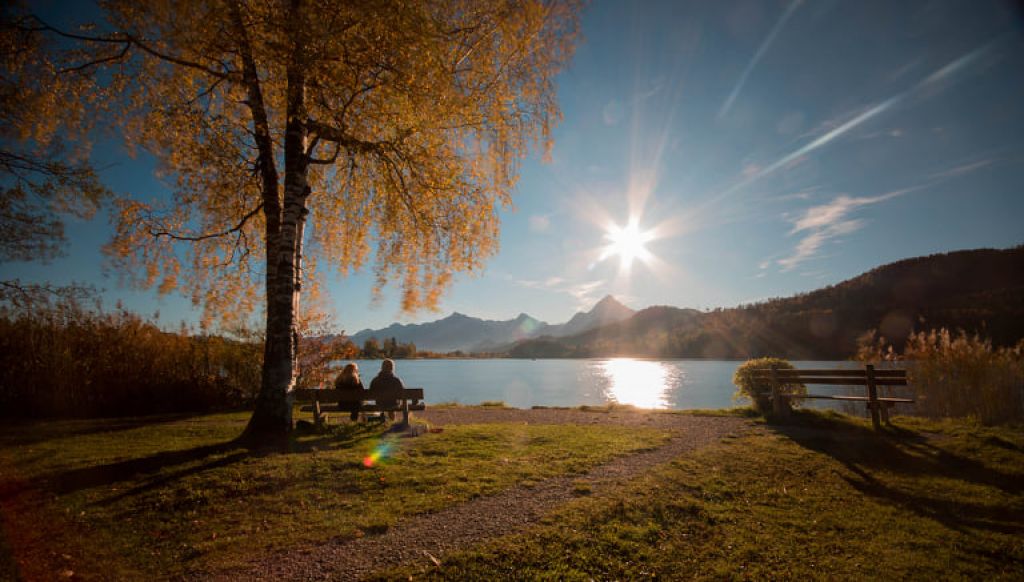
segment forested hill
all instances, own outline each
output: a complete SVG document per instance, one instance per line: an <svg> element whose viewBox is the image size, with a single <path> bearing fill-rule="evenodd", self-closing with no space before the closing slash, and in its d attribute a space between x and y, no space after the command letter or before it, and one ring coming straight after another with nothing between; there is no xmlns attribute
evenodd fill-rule
<svg viewBox="0 0 1024 582"><path fill-rule="evenodd" d="M856 352L857 338L874 328L900 348L911 331L939 328L962 329L991 338L996 345L1012 345L1024 337L1024 246L1003 250L969 250L908 259L881 266L849 280L816 291L741 307L704 312L661 306L640 310L631 319L566 338L540 338L518 343L509 353L515 357L580 357L626 355L662 357L735 358L777 355L793 359L844 359Z"/></svg>

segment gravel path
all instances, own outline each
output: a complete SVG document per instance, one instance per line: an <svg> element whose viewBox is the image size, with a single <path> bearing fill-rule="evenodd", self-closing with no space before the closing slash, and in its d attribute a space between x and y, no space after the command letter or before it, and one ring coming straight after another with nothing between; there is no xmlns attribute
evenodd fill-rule
<svg viewBox="0 0 1024 582"><path fill-rule="evenodd" d="M534 524L544 515L576 497L574 490L579 482L587 482L593 492L615 485L682 454L718 441L726 436L742 432L746 424L742 419L725 417L706 417L654 412L583 412L578 410L454 409L427 410L417 415L435 426L459 424L513 422L537 424L608 424L645 426L668 429L673 434L666 444L658 448L619 457L584 474L549 479L529 487L517 486L492 496L479 498L433 513L404 518L383 534L351 540L330 541L318 547L269 555L245 571L219 573L215 580L354 580L382 567L408 563L429 563L432 557L440 560L447 552L470 547L485 539L513 533Z"/></svg>

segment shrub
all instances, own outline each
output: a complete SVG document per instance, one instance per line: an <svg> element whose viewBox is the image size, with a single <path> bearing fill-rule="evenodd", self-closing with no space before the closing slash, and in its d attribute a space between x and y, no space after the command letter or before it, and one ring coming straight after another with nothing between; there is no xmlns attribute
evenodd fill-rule
<svg viewBox="0 0 1024 582"><path fill-rule="evenodd" d="M771 414L772 406L770 398L772 388L770 382L758 380L754 374L754 370L769 370L773 366L781 370L790 370L795 369L787 360L771 357L764 357L746 361L736 369L733 378L733 382L738 388L735 398L746 398L751 400L756 410L763 414ZM806 387L801 384L780 384L780 390L787 393L806 394Z"/></svg>

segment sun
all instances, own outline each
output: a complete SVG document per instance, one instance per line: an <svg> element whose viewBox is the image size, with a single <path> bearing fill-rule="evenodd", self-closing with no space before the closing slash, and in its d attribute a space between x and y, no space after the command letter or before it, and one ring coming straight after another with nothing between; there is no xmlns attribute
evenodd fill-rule
<svg viewBox="0 0 1024 582"><path fill-rule="evenodd" d="M636 258L646 262L652 257L645 244L654 238L652 231L641 231L637 220L630 220L624 227L613 223L606 228L605 239L609 241L604 248L601 256L601 260L614 256L618 256L620 260L620 267L624 270L628 270Z"/></svg>

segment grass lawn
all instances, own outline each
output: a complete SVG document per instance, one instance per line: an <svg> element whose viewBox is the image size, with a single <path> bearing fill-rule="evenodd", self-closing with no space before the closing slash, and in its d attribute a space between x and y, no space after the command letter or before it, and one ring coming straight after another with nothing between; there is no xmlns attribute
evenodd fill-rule
<svg viewBox="0 0 1024 582"><path fill-rule="evenodd" d="M412 438L393 435L380 426L341 424L324 433L295 437L288 452L263 452L246 449L232 442L244 426L248 413L188 417L174 416L141 419L21 423L0 429L0 501L3 505L3 538L0 542L0 574L14 572L17 565L28 579L80 576L107 579L172 577L193 571L231 567L269 550L307 546L329 539L363 536L383 532L402 516L435 510L519 484L582 471L613 457L660 444L668 435L652 429L506 424L452 426ZM364 461L376 451L381 459L370 466Z"/></svg>
<svg viewBox="0 0 1024 582"><path fill-rule="evenodd" d="M577 499L528 531L494 540L445 558L440 567L420 566L382 572L380 579L496 579L548 580L730 579L925 579L1022 580L1024 571L1024 428L985 428L961 422L930 422L901 418L896 421L901 428L883 436L875 435L866 422L833 414L801 413L793 426L764 426L747 437L733 439L662 467L618 489Z"/></svg>
<svg viewBox="0 0 1024 582"><path fill-rule="evenodd" d="M897 428L879 436L867 422L832 413L800 412L791 425L758 424L750 433L689 454L618 487L579 491L576 498L529 529L444 556L439 567L427 564L379 572L379 579L540 579L563 580L736 578L835 579L1024 579L1024 427L989 428L970 423L896 419ZM162 578L237 565L268 550L309 546L328 539L374 535L388 529L400 516L434 510L521 483L581 471L615 456L662 443L667 435L648 428L507 424L451 426L413 438L394 438L379 427L341 425L324 434L296 437L289 452L253 452L231 442L245 424L246 413L203 416L20 424L0 429L0 484L4 537L0 539L0 578L10 578L17 565L28 579L50 579L71 573L99 579ZM367 468L363 460L374 451L386 451L382 461Z"/></svg>

